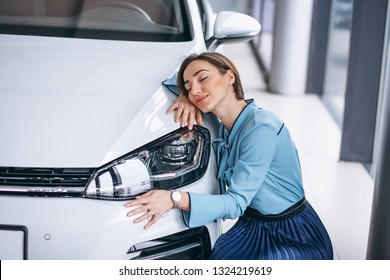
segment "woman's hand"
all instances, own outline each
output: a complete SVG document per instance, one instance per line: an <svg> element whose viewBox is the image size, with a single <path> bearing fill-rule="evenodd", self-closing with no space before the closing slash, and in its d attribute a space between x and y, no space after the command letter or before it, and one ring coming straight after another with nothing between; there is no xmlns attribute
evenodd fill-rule
<svg viewBox="0 0 390 280"><path fill-rule="evenodd" d="M141 216L134 220L134 223L138 223L148 219L148 223L144 227L145 230L155 223L171 209L172 209L174 205L171 196L171 191L163 190L153 190L144 194L129 202L124 205L126 207L140 206L131 211L126 215L129 217L140 213L147 212Z"/></svg>
<svg viewBox="0 0 390 280"><path fill-rule="evenodd" d="M188 97L182 94L180 94L180 95L176 100L174 104L168 109L167 114L169 114L176 110L176 112L174 120L176 123L180 121L180 126L183 127L187 125L188 125L188 129L192 130L195 121L196 119L197 124L201 126L203 126L202 116L201 111L197 108L189 101Z"/></svg>

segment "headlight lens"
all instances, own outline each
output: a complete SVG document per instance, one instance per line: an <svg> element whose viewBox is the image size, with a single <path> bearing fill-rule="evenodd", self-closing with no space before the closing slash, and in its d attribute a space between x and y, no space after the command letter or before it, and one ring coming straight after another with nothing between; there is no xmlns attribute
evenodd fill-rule
<svg viewBox="0 0 390 280"><path fill-rule="evenodd" d="M207 168L210 151L210 136L209 131L205 128L196 126L191 131L186 128L181 128L126 155L96 170L91 179L84 193L84 197L106 199L127 199L152 189L172 189L184 186L195 181L203 176Z"/></svg>

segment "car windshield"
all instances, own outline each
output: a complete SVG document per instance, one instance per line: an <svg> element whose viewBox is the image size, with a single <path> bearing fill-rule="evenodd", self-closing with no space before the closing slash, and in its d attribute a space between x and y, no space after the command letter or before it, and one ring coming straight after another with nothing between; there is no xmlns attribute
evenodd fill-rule
<svg viewBox="0 0 390 280"><path fill-rule="evenodd" d="M181 0L0 0L0 34L13 34L81 38L139 41L186 41L191 40L191 32L189 32L186 16L186 11Z"/></svg>

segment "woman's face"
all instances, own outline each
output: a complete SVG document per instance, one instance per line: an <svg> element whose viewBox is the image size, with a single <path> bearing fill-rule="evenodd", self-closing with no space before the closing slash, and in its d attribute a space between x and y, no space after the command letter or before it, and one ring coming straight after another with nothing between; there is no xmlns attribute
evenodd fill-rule
<svg viewBox="0 0 390 280"><path fill-rule="evenodd" d="M218 68L206 61L202 60L193 60L186 68L183 74L184 85L188 93L189 100L204 113L213 112L218 105L225 100L228 94L231 83L232 78L235 79L233 74L229 69L226 74L221 74Z"/></svg>

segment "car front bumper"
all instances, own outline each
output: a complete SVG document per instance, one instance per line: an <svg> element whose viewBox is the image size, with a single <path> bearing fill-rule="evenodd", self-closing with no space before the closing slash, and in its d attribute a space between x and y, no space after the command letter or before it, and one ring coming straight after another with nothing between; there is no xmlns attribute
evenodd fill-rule
<svg viewBox="0 0 390 280"><path fill-rule="evenodd" d="M133 220L138 216L130 217L125 216L130 209L124 207L125 201L108 201L77 198L56 198L36 197L0 196L0 237L1 259L13 259L18 258L46 260L51 259L110 259L153 258L168 258L171 253L175 254L178 252L164 252L164 248L171 250L177 245L170 246L180 240L181 233L187 230L178 211L174 209L170 211L153 226L147 230L143 229L144 223L134 224ZM207 226L211 245L214 243L220 231L220 223L211 223ZM144 252L145 247L156 247L158 254ZM187 239L183 234L183 238L191 242L195 239ZM172 235L176 238L167 238Z"/></svg>

